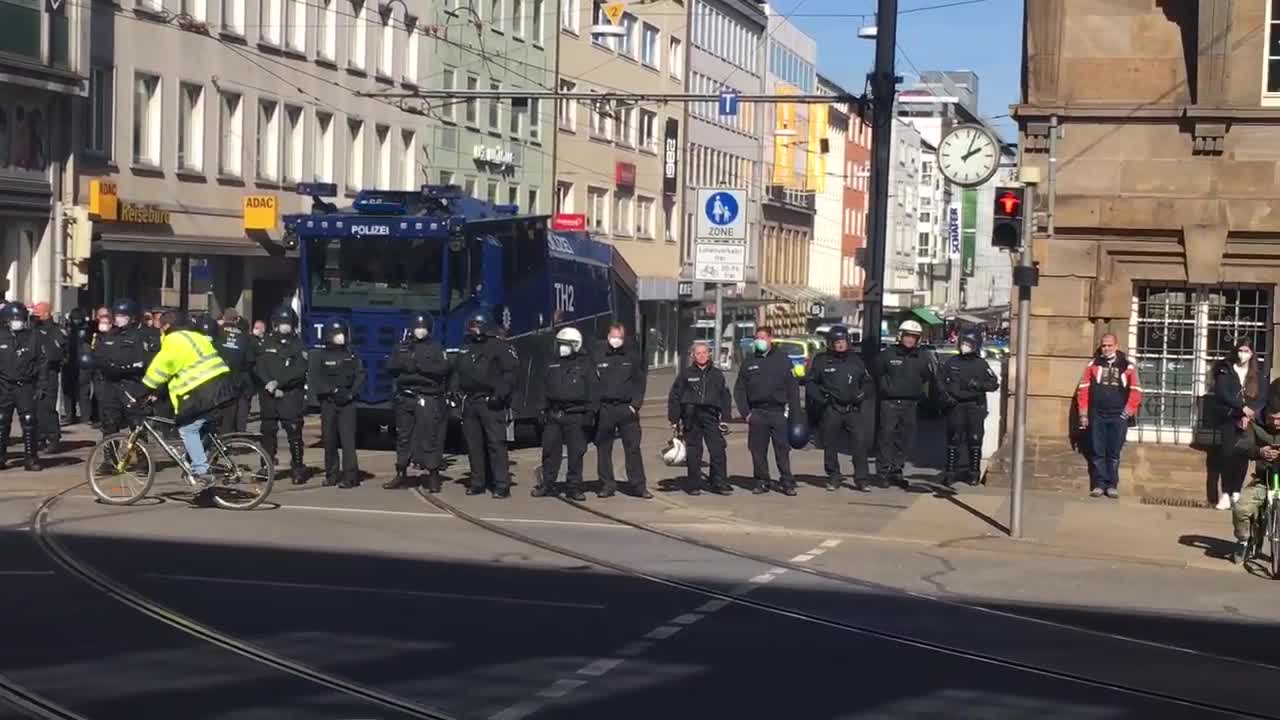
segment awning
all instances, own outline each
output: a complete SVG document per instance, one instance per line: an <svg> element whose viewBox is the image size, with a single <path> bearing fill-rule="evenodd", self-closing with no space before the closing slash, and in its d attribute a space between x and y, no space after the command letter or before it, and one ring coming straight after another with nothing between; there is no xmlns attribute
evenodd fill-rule
<svg viewBox="0 0 1280 720"><path fill-rule="evenodd" d="M777 285L761 285L762 293L774 295L779 299L775 301L797 304L825 303L837 300L817 290L803 286Z"/></svg>
<svg viewBox="0 0 1280 720"><path fill-rule="evenodd" d="M968 314L956 314L954 318L970 324L985 324L986 321L981 318Z"/></svg>
<svg viewBox="0 0 1280 720"><path fill-rule="evenodd" d="M942 325L943 321L935 312L927 308L915 308L910 312L926 324L937 326Z"/></svg>
<svg viewBox="0 0 1280 720"><path fill-rule="evenodd" d="M286 251L282 245L264 243L248 237L235 238L229 237L207 237L120 232L106 228L95 238L94 250L154 253L178 255L212 256L279 257L298 257L297 251Z"/></svg>

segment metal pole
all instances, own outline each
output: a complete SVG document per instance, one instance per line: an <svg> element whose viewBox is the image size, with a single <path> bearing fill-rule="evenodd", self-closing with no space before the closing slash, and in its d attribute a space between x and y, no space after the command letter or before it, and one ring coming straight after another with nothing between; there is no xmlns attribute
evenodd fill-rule
<svg viewBox="0 0 1280 720"><path fill-rule="evenodd" d="M713 361L718 367L721 361L719 352L721 345L722 334L724 330L723 325L723 298L722 285L716 282L715 287L715 330L713 340Z"/></svg>
<svg viewBox="0 0 1280 720"><path fill-rule="evenodd" d="M1022 538L1021 524L1023 499L1029 359L1029 335L1031 304L1031 287L1025 284L1019 286L1015 372L1016 377L1013 461L1013 477L1011 485L1011 499L1009 529L1011 538ZM1023 248L1018 257L1018 268L1032 268L1032 241L1035 228L1036 188L1035 184L1026 184L1024 198L1025 214Z"/></svg>
<svg viewBox="0 0 1280 720"><path fill-rule="evenodd" d="M870 80L873 98L873 116L870 214L863 291L863 354L869 366L879 352L884 286L885 263L888 222L888 203L894 108L897 80L895 71L896 31L898 8L898 0L878 0L875 65Z"/></svg>

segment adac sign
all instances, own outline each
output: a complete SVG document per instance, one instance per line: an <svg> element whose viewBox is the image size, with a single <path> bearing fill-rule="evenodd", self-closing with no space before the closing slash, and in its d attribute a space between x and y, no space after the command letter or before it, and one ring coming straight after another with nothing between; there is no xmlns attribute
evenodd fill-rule
<svg viewBox="0 0 1280 720"><path fill-rule="evenodd" d="M140 224L169 225L171 220L170 212L155 206L124 202L119 199L117 185L112 181L101 179L94 179L90 183L89 212L101 221Z"/></svg>

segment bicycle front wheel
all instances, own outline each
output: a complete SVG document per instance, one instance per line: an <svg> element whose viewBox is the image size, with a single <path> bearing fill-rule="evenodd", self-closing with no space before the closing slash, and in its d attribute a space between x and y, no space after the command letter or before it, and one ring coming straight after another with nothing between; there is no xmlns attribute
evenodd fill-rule
<svg viewBox="0 0 1280 720"><path fill-rule="evenodd" d="M131 435L127 433L117 433L106 437L95 447L87 461L86 472L88 484L100 501L113 505L131 505L146 496L154 481L156 469L150 452L143 442L130 442Z"/></svg>
<svg viewBox="0 0 1280 720"><path fill-rule="evenodd" d="M210 472L215 479L215 484L211 491L214 502L223 509L251 510L266 500L272 488L274 480L274 468L270 457L258 442L243 438L221 440L221 449L215 448L210 458Z"/></svg>
<svg viewBox="0 0 1280 720"><path fill-rule="evenodd" d="M1266 534L1269 543L1270 561L1270 571L1273 579L1280 579L1280 501L1273 500L1268 507Z"/></svg>

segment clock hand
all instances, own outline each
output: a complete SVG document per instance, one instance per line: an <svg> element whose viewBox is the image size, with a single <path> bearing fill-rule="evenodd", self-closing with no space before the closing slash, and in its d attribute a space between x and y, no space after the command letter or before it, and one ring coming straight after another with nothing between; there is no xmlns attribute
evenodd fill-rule
<svg viewBox="0 0 1280 720"><path fill-rule="evenodd" d="M961 156L961 161L965 162L971 157L981 152L982 152L982 148L977 148L979 149L972 150Z"/></svg>
<svg viewBox="0 0 1280 720"><path fill-rule="evenodd" d="M964 157L966 158L973 154L972 152L977 139L978 139L978 135L975 131L974 133L972 133L970 144L966 150L966 154Z"/></svg>

